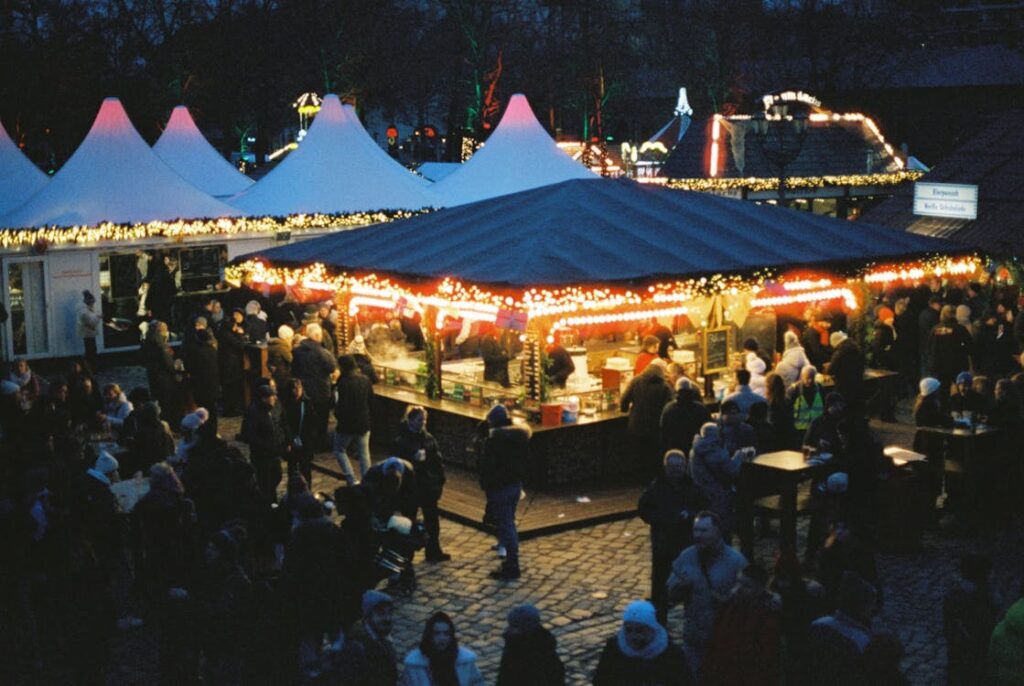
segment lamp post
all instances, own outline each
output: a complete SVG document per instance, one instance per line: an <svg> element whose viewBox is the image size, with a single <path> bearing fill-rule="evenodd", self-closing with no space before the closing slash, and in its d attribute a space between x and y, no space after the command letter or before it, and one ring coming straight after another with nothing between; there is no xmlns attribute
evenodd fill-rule
<svg viewBox="0 0 1024 686"><path fill-rule="evenodd" d="M778 197L781 205L785 197L786 168L798 157L802 149L807 129L807 113L800 112L789 116L787 104L776 103L770 106L770 114L766 112L758 112L752 116L752 131L764 156L778 169L779 175Z"/></svg>

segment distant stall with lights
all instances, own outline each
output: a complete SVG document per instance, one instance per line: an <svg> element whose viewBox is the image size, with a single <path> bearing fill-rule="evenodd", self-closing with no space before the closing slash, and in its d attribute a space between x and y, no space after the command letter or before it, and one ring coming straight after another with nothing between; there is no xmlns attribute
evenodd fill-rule
<svg viewBox="0 0 1024 686"><path fill-rule="evenodd" d="M549 485L629 471L631 453L619 404L639 350L639 333L655 325L669 329L675 346L670 359L691 377L705 378L709 389L723 390L743 338L763 336L770 351L776 335L775 308L827 300L856 312L876 276L913 279L936 273L965 273L979 268L975 258L935 256L956 251L953 245L868 225L852 236L843 222L809 214L639 185L628 181L572 181L390 223L370 231L355 230L255 253L232 269L272 288L290 288L296 297L315 300L333 296L339 307L338 336L343 346L361 334L380 375L374 436L389 438L406 403L421 403L433 410L430 422L448 460L472 466L474 457L466 454L479 422L494 402L504 402L536 429L531 446L534 485ZM575 370L561 389L545 373L547 349L561 344L574 361ZM422 332L423 346L379 347L387 332L412 329ZM508 361L508 377L500 380L488 371L487 356L495 349ZM725 342L709 360L708 340Z"/></svg>
<svg viewBox="0 0 1024 686"><path fill-rule="evenodd" d="M794 208L841 218L855 218L861 211L921 177L926 172L888 142L875 122L863 113L832 113L815 96L799 91L782 91L762 97L763 110L750 114L715 114L704 122L691 124L664 164L659 177L642 180L675 189L708 192L744 200L779 202ZM774 153L788 147L787 155L781 159Z"/></svg>

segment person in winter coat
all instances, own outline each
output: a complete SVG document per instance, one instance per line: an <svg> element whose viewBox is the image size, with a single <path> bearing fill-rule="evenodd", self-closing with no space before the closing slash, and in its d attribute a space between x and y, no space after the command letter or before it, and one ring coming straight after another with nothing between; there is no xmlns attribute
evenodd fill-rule
<svg viewBox="0 0 1024 686"><path fill-rule="evenodd" d="M525 604L514 607L508 614L508 626L503 635L505 643L495 686L565 686L565 670L557 650L556 639L541 623L540 613L534 605Z"/></svg>
<svg viewBox="0 0 1024 686"><path fill-rule="evenodd" d="M143 404L134 414L138 414L135 431L126 444L129 458L123 466L126 477L139 471L147 473L154 464L170 459L175 453L175 445L173 436L167 422L161 419L160 406L154 400Z"/></svg>
<svg viewBox="0 0 1024 686"><path fill-rule="evenodd" d="M291 449L288 453L288 471L290 476L296 473L302 474L308 483L312 483L312 469L314 434L317 426L315 406L305 393L301 380L296 378L289 381L282 403L284 416L292 442Z"/></svg>
<svg viewBox="0 0 1024 686"><path fill-rule="evenodd" d="M793 385L800 377L801 370L811 364L802 346L796 333L787 330L783 336L784 344L784 350L780 361L774 371L782 377L787 387Z"/></svg>
<svg viewBox="0 0 1024 686"><path fill-rule="evenodd" d="M295 334L293 329L287 325L281 325L278 329L276 338L271 338L268 347L267 366L278 387L282 389L287 388L292 378L293 352L293 341Z"/></svg>
<svg viewBox="0 0 1024 686"><path fill-rule="evenodd" d="M776 449L798 449L800 445L799 440L803 437L797 435L792 404L788 400L786 384L782 376L776 372L772 372L766 377L768 420L773 430L776 443ZM759 449L763 452L769 450L767 446L761 445L759 440Z"/></svg>
<svg viewBox="0 0 1024 686"><path fill-rule="evenodd" d="M95 296L88 290L83 290L82 295L82 300L76 308L76 329L78 337L83 340L86 361L91 371L97 370L98 358L96 340L100 333L103 321L102 317L95 309Z"/></svg>
<svg viewBox="0 0 1024 686"><path fill-rule="evenodd" d="M866 411L867 398L865 394L864 383L864 374L866 366L866 360L863 352L858 345L843 332L837 332L832 335L834 351L828 367L828 372L835 382L835 391L842 395L851 411L858 414Z"/></svg>
<svg viewBox="0 0 1024 686"><path fill-rule="evenodd" d="M989 311L979 325L975 335L974 348L976 354L974 355L975 369L978 374L994 377L1005 377L1015 368L1015 359L1019 353L1018 347L1009 324L999 318L998 314L994 311Z"/></svg>
<svg viewBox="0 0 1024 686"><path fill-rule="evenodd" d="M670 450L665 453L663 472L648 486L639 499L638 510L641 519L650 526L652 560L651 565L651 601L656 609L658 622L666 626L669 605L666 585L673 562L692 541L692 525L695 515L707 508L707 502L686 471L687 455L679 450Z"/></svg>
<svg viewBox="0 0 1024 686"><path fill-rule="evenodd" d="M694 544L685 549L674 562L667 586L670 600L675 601L682 599L684 604L683 644L691 674L698 678L701 672L701 663L718 613L735 585L739 574L748 564L743 555L725 542L719 518L711 510L698 513L692 529Z"/></svg>
<svg viewBox="0 0 1024 686"><path fill-rule="evenodd" d="M641 345L641 350L636 359L634 367L634 377L639 377L648 367L654 360L659 358L660 339L653 335L648 335L643 338Z"/></svg>
<svg viewBox="0 0 1024 686"><path fill-rule="evenodd" d="M638 600L628 604L623 616L623 624L619 631L605 643L592 682L596 686L688 686L693 683L683 651L672 642L665 628L657 622L655 608L648 601Z"/></svg>
<svg viewBox="0 0 1024 686"><path fill-rule="evenodd" d="M370 441L371 419L370 410L373 394L372 383L359 370L352 355L343 355L338 360L340 375L337 381L337 403L335 407L336 424L333 450L346 481L351 485L358 483L347 453L348 447L354 443L359 457L361 478L371 467Z"/></svg>
<svg viewBox="0 0 1024 686"><path fill-rule="evenodd" d="M782 680L782 638L779 618L780 602L767 590L768 574L763 568L750 564L741 572L730 597L718 613L703 662L701 683L708 686L741 684L753 686L777 686Z"/></svg>
<svg viewBox="0 0 1024 686"><path fill-rule="evenodd" d="M218 403L221 395L219 357L217 342L208 328L196 329L194 346L185 362L189 386L195 406L206 408L210 416L208 421L213 421L216 428Z"/></svg>
<svg viewBox="0 0 1024 686"><path fill-rule="evenodd" d="M375 369L372 358L370 356L362 335L356 335L348 347L347 353L354 359L359 370L365 377L369 379L372 385L378 384L380 380Z"/></svg>
<svg viewBox="0 0 1024 686"><path fill-rule="evenodd" d="M418 405L409 405L406 410L393 445L393 455L411 462L416 470L417 502L419 509L423 513L424 525L428 538L425 555L428 562L444 562L450 560L451 556L443 551L440 544L440 523L438 505L446 479L443 463L437 441L426 429L427 417L426 409Z"/></svg>
<svg viewBox="0 0 1024 686"><path fill-rule="evenodd" d="M999 610L999 601L991 584L991 560L981 555L970 554L960 557L960 578L958 584L946 594L943 603L943 623L947 649L947 683L953 686L978 686L987 683L987 661L989 641L995 628Z"/></svg>
<svg viewBox="0 0 1024 686"><path fill-rule="evenodd" d="M343 629L343 617L346 604L351 601L352 580L340 530L326 515L323 505L312 494L304 493L297 497L293 506L297 514L297 522L293 527L286 547L281 576L281 586L300 638L299 659L304 670L317 662L319 649L325 636L331 642L337 641Z"/></svg>
<svg viewBox="0 0 1024 686"><path fill-rule="evenodd" d="M878 309L877 319L874 325L871 343L872 366L875 368L896 371L898 367L895 346L896 341L895 320L895 313L889 308L884 306Z"/></svg>
<svg viewBox="0 0 1024 686"><path fill-rule="evenodd" d="M332 385L339 375L338 367L335 357L323 347L324 332L319 324L308 324L306 328L306 336L293 351L292 376L302 380L304 391L313 403L318 423L315 435L316 442L313 447L314 451L320 451L327 443L327 427L332 401Z"/></svg>
<svg viewBox="0 0 1024 686"><path fill-rule="evenodd" d="M829 322L820 319L813 310L808 310L805 314L807 325L801 337L801 343L811 364L821 368L829 360Z"/></svg>
<svg viewBox="0 0 1024 686"><path fill-rule="evenodd" d="M933 328L939 324L943 305L942 298L936 295L931 295L928 300L927 305L918 315L918 333L919 353L918 358L920 363L919 376L924 377L929 375L932 367L931 360L931 336Z"/></svg>
<svg viewBox="0 0 1024 686"><path fill-rule="evenodd" d="M174 355L169 345L169 331L166 322L158 321L151 324L145 341L142 347L142 358L146 369L149 388L154 399L159 403L163 416L175 426L181 417L181 404L179 400L179 386L176 372Z"/></svg>
<svg viewBox="0 0 1024 686"><path fill-rule="evenodd" d="M919 334L915 313L909 308L909 301L905 297L896 301L894 308L895 317L893 325L895 333L895 341L893 345L893 352L896 360L897 368L901 375L903 384L911 384L920 375L920 364L918 358L920 353Z"/></svg>
<svg viewBox="0 0 1024 686"><path fill-rule="evenodd" d="M508 367L509 359L508 353L492 332L481 336L480 341L480 353L484 363L484 380L498 383L504 387L511 386Z"/></svg>
<svg viewBox="0 0 1024 686"><path fill-rule="evenodd" d="M163 683L183 683L192 677L196 665L191 661L192 629L187 620L188 589L194 580L197 555L196 515L192 501L184 495L183 488L172 468L167 463L157 463L149 471L150 490L137 504L133 511L139 545L136 569L137 579L150 616L154 616L160 629L160 671Z"/></svg>
<svg viewBox="0 0 1024 686"><path fill-rule="evenodd" d="M730 401L736 404L740 413L740 421L745 420L751 406L758 402L767 402L763 394L754 392L751 386L751 373L747 368L737 370L735 374L736 380L736 388L732 393L725 397L725 401Z"/></svg>
<svg viewBox="0 0 1024 686"><path fill-rule="evenodd" d="M225 322L220 330L218 344L219 359L218 364L223 397L223 417L236 417L244 412L244 360L246 340L244 326L244 316L242 310L236 309L231 312L231 319Z"/></svg>
<svg viewBox="0 0 1024 686"><path fill-rule="evenodd" d="M988 651L989 671L989 683L995 686L1009 686L1024 683L1024 597L1014 603L1007 611L1002 621L997 625L992 633Z"/></svg>
<svg viewBox="0 0 1024 686"><path fill-rule="evenodd" d="M251 343L266 343L269 329L267 313L262 311L259 301L251 300L245 304L244 330L247 340Z"/></svg>
<svg viewBox="0 0 1024 686"><path fill-rule="evenodd" d="M733 531L734 520L735 483L744 462L752 454L747 450L739 450L730 456L722 442L720 427L714 423L706 423L701 430L700 436L695 439L690 458L690 469L695 485L720 522L723 534L728 538Z"/></svg>
<svg viewBox="0 0 1024 686"><path fill-rule="evenodd" d="M824 598L825 588L816 581L804 578L795 546L785 544L780 551L776 560L774 575L769 585L769 590L781 600L780 625L784 642L785 652L784 662L786 674L785 683L796 683L797 667L803 660L803 656L811 623L829 611Z"/></svg>
<svg viewBox="0 0 1024 686"><path fill-rule="evenodd" d="M656 361L649 364L642 373L631 380L622 395L620 403L620 411L629 413L627 429L633 443L638 470L653 478L659 471L662 452L660 444L660 421L664 408L673 398L673 390L666 380L664 362Z"/></svg>
<svg viewBox="0 0 1024 686"><path fill-rule="evenodd" d="M676 398L665 405L662 411L660 423L662 449L666 451L671 450L678 450L688 455L694 439L699 432L702 425L710 420L710 412L701 400L700 392L689 379L682 377L676 383Z"/></svg>
<svg viewBox="0 0 1024 686"><path fill-rule="evenodd" d="M282 478L281 461L291 450L291 437L289 429L274 409L278 402L277 394L271 386L259 386L256 397L244 416L240 433L241 439L249 445L251 461L255 470L259 488L265 502L269 505L277 500L276 489Z"/></svg>
<svg viewBox="0 0 1024 686"><path fill-rule="evenodd" d="M759 349L759 345L756 339L750 338L743 342L744 356L744 369L750 372L751 377L749 383L751 390L756 394L763 396L765 395L765 376L769 365L765 358L762 357Z"/></svg>
<svg viewBox="0 0 1024 686"><path fill-rule="evenodd" d="M361 657L361 666L352 677L352 683L368 686L395 686L398 682L397 658L390 636L392 630L394 606L392 598L384 593L371 589L364 593L362 599L362 621L356 625L346 637L346 642L351 642L353 650Z"/></svg>
<svg viewBox="0 0 1024 686"><path fill-rule="evenodd" d="M945 388L949 388L957 375L962 371L970 369L970 362L973 342L970 333L956 320L954 307L946 305L942 310L940 322L932 329L929 340L930 376L938 379Z"/></svg>
<svg viewBox="0 0 1024 686"><path fill-rule="evenodd" d="M450 617L443 612L436 612L427 620L419 646L408 654L404 661L404 668L400 682L401 686L481 686L485 683L476 663L476 656L471 650L459 645L456 638L454 624Z"/></svg>
<svg viewBox="0 0 1024 686"><path fill-rule="evenodd" d="M873 585L853 572L845 572L842 577L836 610L833 614L814 620L808 633L808 644L800 670L802 678L798 683L807 684L839 684L852 686L856 684L873 683L865 679L863 655L871 640L871 624L877 602L877 593Z"/></svg>
<svg viewBox="0 0 1024 686"><path fill-rule="evenodd" d="M194 591L195 614L203 620L198 623L198 642L204 656L205 682L211 684L237 685L242 683L243 656L248 652L250 637L249 632L255 618L254 593L252 583L242 566L240 557L246 534L242 527L219 530L207 544L202 567Z"/></svg>
<svg viewBox="0 0 1024 686"><path fill-rule="evenodd" d="M116 440L125 420L133 410L133 406L127 399L118 384L112 383L104 386L103 390L104 402L101 419Z"/></svg>
<svg viewBox="0 0 1024 686"><path fill-rule="evenodd" d="M488 435L484 442L478 465L480 483L486 495L487 509L496 524L499 543L506 550L506 558L499 569L491 573L491 577L502 580L518 579L520 575L518 536L515 523L515 514L528 469L530 430L528 426L514 426L506 407L496 404L487 414Z"/></svg>

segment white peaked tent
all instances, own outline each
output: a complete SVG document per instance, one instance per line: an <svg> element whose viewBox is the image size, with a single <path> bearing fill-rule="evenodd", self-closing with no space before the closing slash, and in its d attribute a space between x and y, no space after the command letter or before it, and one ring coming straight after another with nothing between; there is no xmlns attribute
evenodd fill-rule
<svg viewBox="0 0 1024 686"><path fill-rule="evenodd" d="M320 110L297 150L292 152L273 170L251 188L231 201L234 206L252 216L277 216L301 213L343 213L397 209L414 210L439 206L439 200L430 189L430 183L408 171L392 159L368 135L352 108L343 105L335 94L324 96Z"/></svg>
<svg viewBox="0 0 1024 686"><path fill-rule="evenodd" d="M153 147L154 152L170 167L187 181L204 192L216 197L232 196L249 188L254 182L236 169L212 147L197 127L187 107L180 105L173 109L166 128Z"/></svg>
<svg viewBox="0 0 1024 686"><path fill-rule="evenodd" d="M0 123L0 215L14 209L25 202L46 185L49 178L27 158L26 158Z"/></svg>
<svg viewBox="0 0 1024 686"><path fill-rule="evenodd" d="M500 122L485 144L460 168L435 184L434 189L446 206L455 206L574 179L595 179L600 178L561 150L537 120L525 96L516 93L510 100Z"/></svg>
<svg viewBox="0 0 1024 686"><path fill-rule="evenodd" d="M134 223L161 220L211 218L240 215L238 211L195 188L167 166L152 150L135 130L118 98L105 98L86 138L72 156L44 188L23 205L0 219L0 226L21 227L93 225L108 221L118 223Z"/></svg>

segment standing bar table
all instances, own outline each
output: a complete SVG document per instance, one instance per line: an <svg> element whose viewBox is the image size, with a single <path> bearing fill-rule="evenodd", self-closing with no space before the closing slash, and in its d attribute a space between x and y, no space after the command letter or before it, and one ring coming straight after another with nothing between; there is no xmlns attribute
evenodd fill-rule
<svg viewBox="0 0 1024 686"><path fill-rule="evenodd" d="M811 478L821 469L821 465L809 464L801 451L786 450L758 455L744 467L748 491L742 499L743 512L740 517L740 535L742 552L749 559L753 559L753 501L757 496L767 493L778 493L780 497L779 504L780 512L781 544L796 546L797 490L800 483Z"/></svg>

